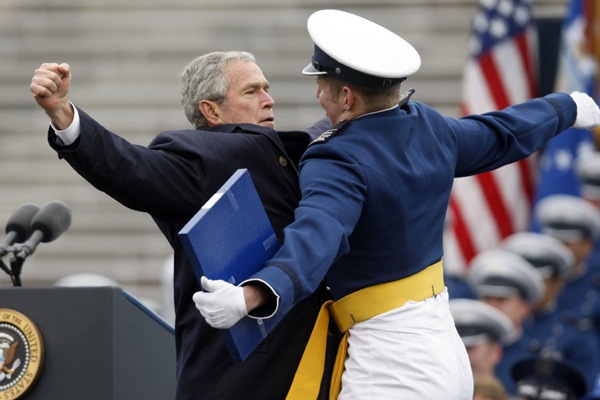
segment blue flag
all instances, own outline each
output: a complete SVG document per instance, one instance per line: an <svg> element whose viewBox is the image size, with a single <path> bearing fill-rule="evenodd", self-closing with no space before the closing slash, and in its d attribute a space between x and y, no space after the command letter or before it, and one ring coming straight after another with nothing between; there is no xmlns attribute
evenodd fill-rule
<svg viewBox="0 0 600 400"><path fill-rule="evenodd" d="M583 154L594 150L592 131L570 128L548 142L542 151L540 158L538 182L534 199L534 205L544 197L555 194L561 194L580 195L580 181L575 170L575 166L578 159ZM596 64L593 54L586 54L580 50L591 47L584 45L585 37L584 31L587 23L584 11L584 0L572 0L563 25L559 57L559 70L557 78L556 91L568 92L578 91L593 95L594 91L594 81L596 73ZM540 231L540 225L532 214L531 231Z"/></svg>

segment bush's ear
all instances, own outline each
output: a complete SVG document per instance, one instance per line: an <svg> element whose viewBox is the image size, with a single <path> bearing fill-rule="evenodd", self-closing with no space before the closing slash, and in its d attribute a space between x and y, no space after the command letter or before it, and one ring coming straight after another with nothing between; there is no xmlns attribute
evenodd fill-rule
<svg viewBox="0 0 600 400"><path fill-rule="evenodd" d="M208 126L213 126L222 124L220 116L220 108L218 104L212 101L208 100L202 100L198 106L199 110L206 120L207 120Z"/></svg>

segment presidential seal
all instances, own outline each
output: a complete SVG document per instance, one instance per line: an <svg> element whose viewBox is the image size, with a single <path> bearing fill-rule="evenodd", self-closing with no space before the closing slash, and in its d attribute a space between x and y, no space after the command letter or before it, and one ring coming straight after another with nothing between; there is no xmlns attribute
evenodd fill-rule
<svg viewBox="0 0 600 400"><path fill-rule="evenodd" d="M21 398L34 384L40 373L43 364L44 352L42 337L35 323L22 313L9 309L0 308L0 399L12 400Z"/></svg>

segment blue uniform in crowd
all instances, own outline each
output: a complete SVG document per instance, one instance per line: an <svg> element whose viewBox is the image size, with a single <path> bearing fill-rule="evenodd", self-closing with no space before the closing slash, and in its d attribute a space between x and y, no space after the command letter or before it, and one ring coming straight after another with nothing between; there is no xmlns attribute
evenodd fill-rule
<svg viewBox="0 0 600 400"><path fill-rule="evenodd" d="M477 299L477 296L474 290L468 283L464 278L456 275L448 274L444 274L444 282L448 290L449 298L454 299L462 298L473 299Z"/></svg>
<svg viewBox="0 0 600 400"><path fill-rule="evenodd" d="M507 341L503 342L502 356L496 365L494 374L498 378L509 395L515 395L517 391L517 386L511 374L512 366L518 361L533 354L529 347L530 338L525 334L523 325L524 321L530 314L531 307L542 300L544 292L544 280L540 272L533 264L513 249L501 245L499 249L483 251L470 261L467 279L474 288L477 294L483 301L496 307L510 318L514 328L513 334ZM527 248L535 248L531 243L527 243Z"/></svg>
<svg viewBox="0 0 600 400"><path fill-rule="evenodd" d="M335 299L366 287L407 277L441 260L443 252L442 243L445 215L454 178L485 172L526 157L541 147L547 140L572 125L577 113L576 103L567 94L552 94L501 111L455 119L443 116L433 109L419 102L409 102L404 106L362 116L329 133L329 139L309 147L302 159L301 186L303 197L295 214L295 222L285 229L285 244L268 265L253 277L268 282L279 296L279 312L284 312L315 289L325 276Z"/></svg>
<svg viewBox="0 0 600 400"><path fill-rule="evenodd" d="M590 329L594 330L600 349L600 238L593 234L593 224L599 222L592 212L587 212L587 221L581 218L572 221L572 225L580 225L578 229L583 232L587 229L595 237L593 249L587 256L585 262L585 274L574 278L567 283L559 300L559 306L562 311L562 315L566 322L574 323L579 329L585 330ZM581 184L581 197L595 209L598 210L600 206L600 152L596 150L588 152L582 152L578 157L575 168Z"/></svg>
<svg viewBox="0 0 600 400"><path fill-rule="evenodd" d="M592 332L596 338L597 343L600 345L600 272L592 270L588 261L585 273L578 277L567 282L560 295L558 301L558 305L561 317L564 322L573 326L580 331Z"/></svg>
<svg viewBox="0 0 600 400"><path fill-rule="evenodd" d="M585 377L588 387L592 387L599 370L598 356L599 354L596 341L592 331L583 331L576 329L574 325L564 323L557 307L553 309L537 312L531 316L525 324L525 334L530 337L529 347L533 352L543 356L552 355L568 361L575 365Z"/></svg>
<svg viewBox="0 0 600 400"><path fill-rule="evenodd" d="M594 243L600 232L600 213L590 202L578 196L558 194L545 197L537 204L535 210L543 231L569 246L575 258L573 269L563 276L564 284L557 298L556 308L550 316L544 316L543 321L537 321L541 316L536 316L535 325L541 324L536 330L541 338L551 336L555 346L567 358L577 357L576 365L585 371L587 382L590 387L598 372L600 361L598 332L595 327L600 317L600 299L593 276L596 274L589 262ZM596 357L596 369L582 358ZM588 344L590 336L593 345ZM552 332L546 332L551 326Z"/></svg>
<svg viewBox="0 0 600 400"><path fill-rule="evenodd" d="M535 355L535 353L530 350L530 342L531 340L526 334L522 333L515 341L504 346L501 360L500 360L495 369L495 374L502 384L507 393L513 395L517 393L517 385L511 374L511 370L515 363L529 356Z"/></svg>

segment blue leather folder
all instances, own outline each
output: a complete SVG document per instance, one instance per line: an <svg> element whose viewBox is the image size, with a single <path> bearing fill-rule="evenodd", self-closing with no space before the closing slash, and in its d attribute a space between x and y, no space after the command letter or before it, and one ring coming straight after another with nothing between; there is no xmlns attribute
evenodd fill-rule
<svg viewBox="0 0 600 400"><path fill-rule="evenodd" d="M214 280L219 279L237 285L257 271L279 250L280 244L275 234L247 169L238 169L189 221L178 234L189 261L199 281L202 275ZM261 320L245 317L230 329L222 330L229 350L234 360L239 361L244 360L260 343L274 327L281 318L276 316L272 318Z"/></svg>

